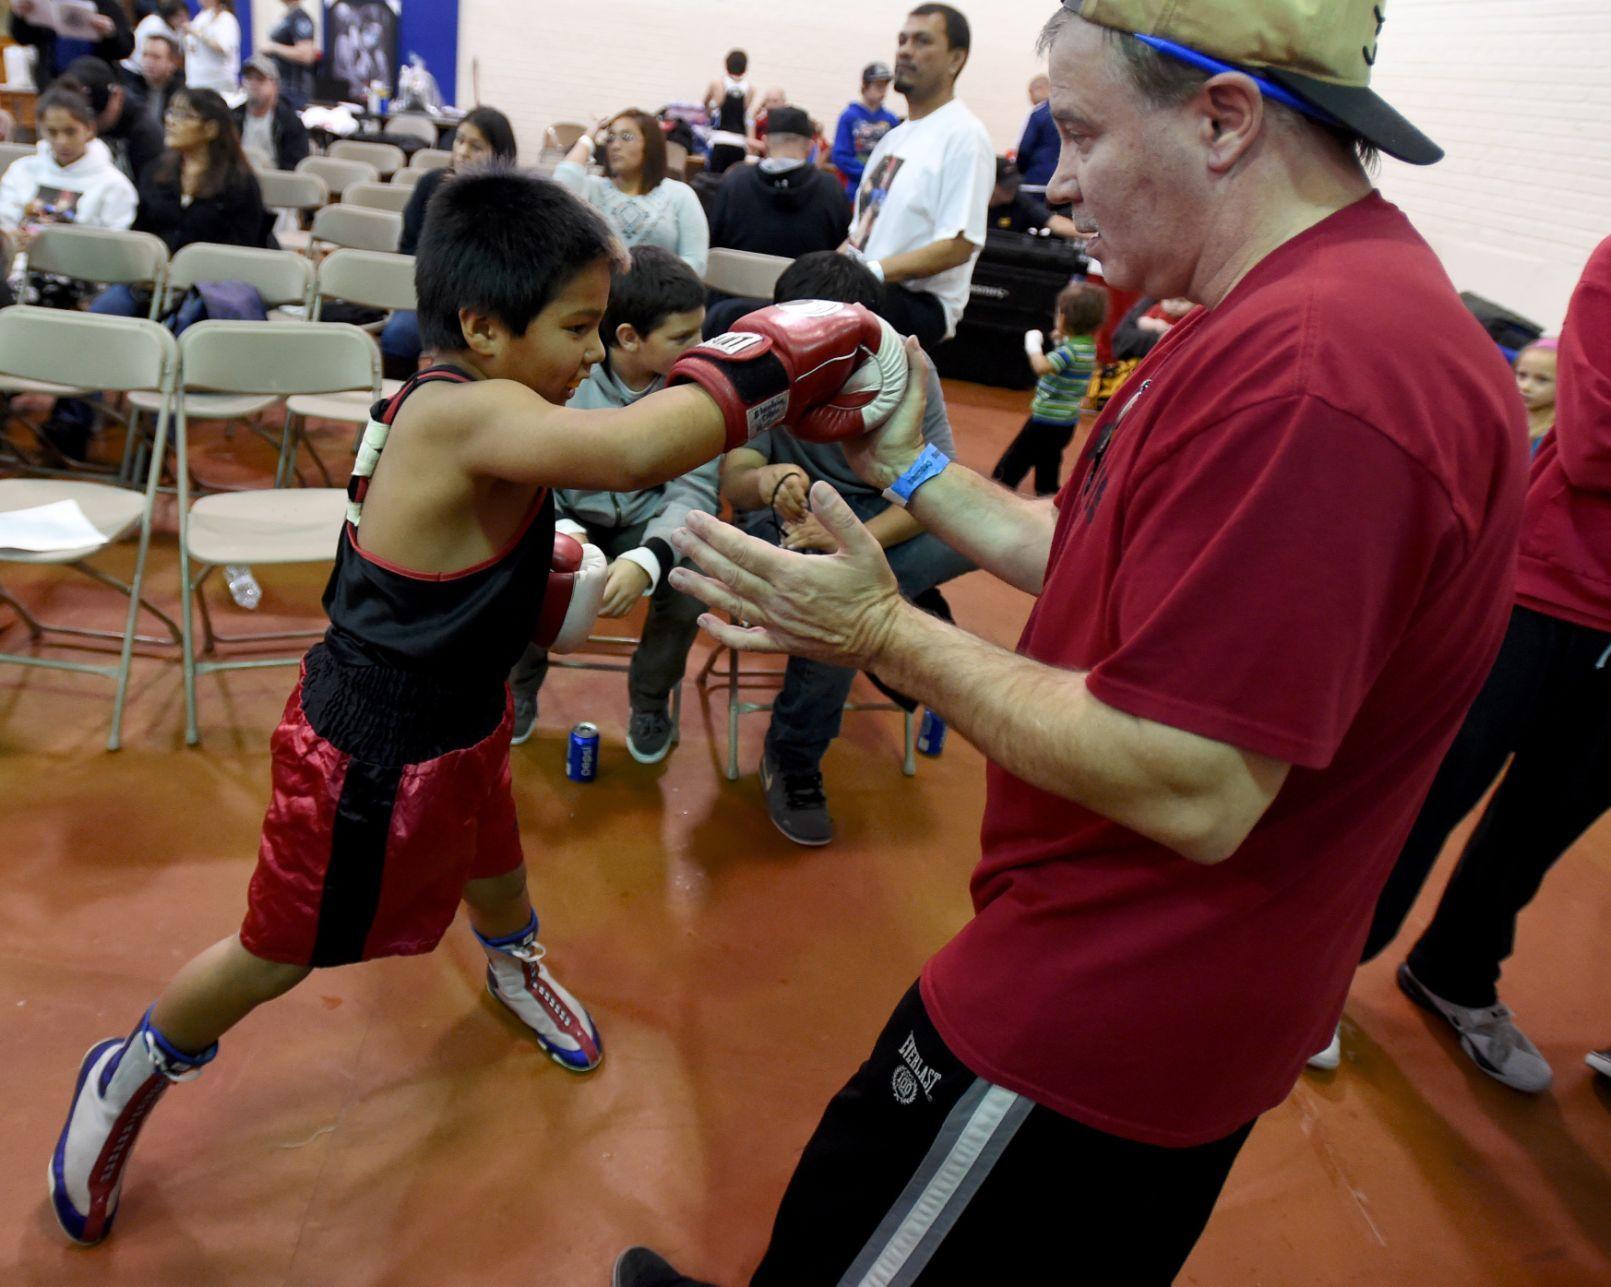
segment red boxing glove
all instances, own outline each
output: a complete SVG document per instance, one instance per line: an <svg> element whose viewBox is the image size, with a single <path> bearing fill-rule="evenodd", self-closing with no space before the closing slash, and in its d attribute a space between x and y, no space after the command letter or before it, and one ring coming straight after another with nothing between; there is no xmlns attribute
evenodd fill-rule
<svg viewBox="0 0 1611 1287"><path fill-rule="evenodd" d="M531 641L541 648L557 652L573 651L585 643L597 617L607 581L607 559L596 545L582 543L563 533L556 533L553 554L539 619Z"/></svg>
<svg viewBox="0 0 1611 1287"><path fill-rule="evenodd" d="M778 425L789 425L798 436L815 441L834 441L862 434L884 423L904 395L908 366L902 340L889 325L861 306L807 299L768 307L740 318L734 330L689 350L673 365L667 384L695 382L713 397L725 416L729 450Z"/></svg>

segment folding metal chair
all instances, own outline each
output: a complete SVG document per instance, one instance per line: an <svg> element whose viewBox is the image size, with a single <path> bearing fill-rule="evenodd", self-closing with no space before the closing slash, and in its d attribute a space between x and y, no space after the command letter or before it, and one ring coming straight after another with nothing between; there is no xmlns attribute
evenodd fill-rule
<svg viewBox="0 0 1611 1287"><path fill-rule="evenodd" d="M411 167L394 172L389 181L391 185L412 189L430 170Z"/></svg>
<svg viewBox="0 0 1611 1287"><path fill-rule="evenodd" d="M427 114L419 113L403 113L392 117L386 123L382 132L387 136L415 139L429 147L435 147L439 137L435 119Z"/></svg>
<svg viewBox="0 0 1611 1287"><path fill-rule="evenodd" d="M214 630L202 587L214 567L233 564L259 566L332 561L346 514L346 491L339 488L284 488L213 494L190 503L186 403L202 389L221 396L283 397L361 391L372 400L380 395L380 354L372 339L357 327L336 323L255 323L207 321L187 329L180 341L182 384L173 400L178 404L176 439L178 459L183 650L187 743L198 743L196 676L224 670L297 664L301 656L199 661L194 636L194 608L199 607L203 629L202 651L212 654L218 644L262 643L317 636L323 629L260 632L225 637ZM192 563L201 569L192 577Z"/></svg>
<svg viewBox="0 0 1611 1287"><path fill-rule="evenodd" d="M312 228L312 240L316 248L320 242L348 248L395 253L400 243L403 223L401 214L392 211L343 204L324 207L315 215Z"/></svg>
<svg viewBox="0 0 1611 1287"><path fill-rule="evenodd" d="M312 155L299 162L295 169L297 173L314 174L324 181L330 194L339 198L346 188L357 182L378 182L381 177L379 170L372 164L362 160L348 160L333 156Z"/></svg>
<svg viewBox="0 0 1611 1287"><path fill-rule="evenodd" d="M393 183L357 183L348 188L343 197L343 204L350 207L381 210L402 214L413 195L411 188Z"/></svg>
<svg viewBox="0 0 1611 1287"><path fill-rule="evenodd" d="M453 157L451 150L432 147L428 147L415 152L410 160L408 169L424 172L451 167Z"/></svg>
<svg viewBox="0 0 1611 1287"><path fill-rule="evenodd" d="M270 169L257 173L265 207L281 214L307 215L330 203L330 191L324 180L316 173ZM275 235L282 249L306 252L312 235L303 227L288 228L276 226Z"/></svg>
<svg viewBox="0 0 1611 1287"><path fill-rule="evenodd" d="M406 166L408 162L407 154L399 147L393 144L347 140L336 140L328 150L328 156L333 159L366 163L374 167L379 176L383 178Z"/></svg>
<svg viewBox="0 0 1611 1287"><path fill-rule="evenodd" d="M715 248L710 251L704 280L708 287L732 296L772 300L777 281L793 262L790 258L724 248Z"/></svg>
<svg viewBox="0 0 1611 1287"><path fill-rule="evenodd" d="M36 479L0 479L0 514L62 501L75 502L100 539L77 549L32 552L19 549L0 549L0 562L67 566L128 595L130 605L122 633L41 621L22 603L0 586L0 600L16 611L36 643L48 634L121 642L116 666L67 661L24 654L0 654L0 662L107 676L117 681L107 749L119 747L134 642L179 643L182 634L176 623L144 600L141 593L150 540L153 509L178 362L175 340L164 327L150 321L21 306L0 310L0 371L63 384L69 377L108 391L154 390L162 401L155 437L156 449L143 496L122 487L89 482ZM127 585L87 561L139 526L135 571ZM143 606L167 626L171 638L153 638L136 634L139 607Z"/></svg>

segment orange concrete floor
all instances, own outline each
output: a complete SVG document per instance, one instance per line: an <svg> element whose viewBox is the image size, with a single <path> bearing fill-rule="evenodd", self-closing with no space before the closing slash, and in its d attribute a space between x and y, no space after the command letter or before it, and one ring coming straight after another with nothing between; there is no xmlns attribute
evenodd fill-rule
<svg viewBox="0 0 1611 1287"><path fill-rule="evenodd" d="M824 1102L851 1071L926 956L963 921L983 799L982 758L956 738L911 781L898 771L899 720L891 714L853 714L824 768L841 839L820 852L793 848L767 824L754 774L763 719L745 719L741 781L718 773L726 698L690 688L681 748L661 767L637 767L624 752L625 693L619 676L555 672L545 690L539 736L515 753L515 783L536 895L556 971L593 1007L610 1053L598 1074L577 1079L545 1060L481 991L482 956L461 923L435 955L322 973L241 1025L199 1082L176 1087L153 1118L133 1159L116 1236L92 1252L68 1248L46 1209L44 1172L81 1053L97 1038L126 1031L177 965L238 924L267 786L267 738L293 678L290 670L243 672L202 681L203 747L184 748L178 664L156 650L138 661L124 751L102 751L110 685L88 677L0 667L0 1042L7 1099L0 1178L0 1282L20 1284L604 1284L617 1249L644 1240L722 1284L739 1283L762 1251L774 1205ZM1489 1082L1392 984L1393 955L1362 972L1348 1010L1341 1071L1307 1077L1256 1130L1182 1282L1194 1284L1572 1284L1611 1281L1611 1085L1582 1066L1583 1051L1611 1040L1611 824L1602 824L1563 862L1526 918L1503 992L1558 1071L1553 1093L1529 1099ZM1021 422L1027 397L958 384L950 389L960 453L986 467ZM1029 607L1023 597L974 574L950 593L960 622L1010 645ZM563 778L564 730L585 718L603 727L602 776L581 786ZM264 617L316 605L322 570L266 571ZM8 586L55 606L108 602L100 591L42 575L6 574ZM262 445L244 436L212 446L207 464L228 470L266 466ZM176 599L172 535L163 534L153 562L153 595ZM0 648L17 647L22 633L0 612Z"/></svg>

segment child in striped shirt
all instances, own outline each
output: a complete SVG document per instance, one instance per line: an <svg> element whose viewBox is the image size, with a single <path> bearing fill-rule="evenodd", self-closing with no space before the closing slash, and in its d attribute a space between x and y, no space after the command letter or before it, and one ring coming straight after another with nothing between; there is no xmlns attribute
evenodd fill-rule
<svg viewBox="0 0 1611 1287"><path fill-rule="evenodd" d="M1025 345L1030 364L1039 378L1028 421L994 467L992 478L1013 489L1033 467L1037 496L1053 495L1058 489L1063 451L1071 440L1078 423L1082 402L1095 361L1095 334L1104 320L1107 294L1099 287L1078 282L1065 288L1056 301L1056 323L1051 337L1057 346L1048 354L1043 352L1043 337L1037 329L1025 333Z"/></svg>

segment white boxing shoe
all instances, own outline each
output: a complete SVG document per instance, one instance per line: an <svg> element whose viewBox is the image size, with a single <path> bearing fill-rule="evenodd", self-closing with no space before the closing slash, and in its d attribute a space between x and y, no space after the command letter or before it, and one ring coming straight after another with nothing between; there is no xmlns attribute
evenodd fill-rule
<svg viewBox="0 0 1611 1287"><path fill-rule="evenodd" d="M1311 1056L1307 1061L1307 1066L1312 1069L1323 1071L1335 1071L1340 1065L1341 1050L1340 1043L1340 1023L1335 1030L1329 1043L1324 1049Z"/></svg>
<svg viewBox="0 0 1611 1287"><path fill-rule="evenodd" d="M535 912L528 927L517 935L492 940L476 935L488 957L487 986L489 993L531 1029L541 1047L560 1066L576 1073L591 1072L603 1059L602 1040L585 1007L557 981L542 961L547 951L537 939L537 920Z"/></svg>
<svg viewBox="0 0 1611 1287"><path fill-rule="evenodd" d="M97 1244L110 1233L119 1203L124 1168L142 1125L171 1082L193 1078L217 1052L216 1044L197 1056L178 1051L150 1026L148 1013L127 1039L110 1039L93 1046L82 1062L71 1106L49 1167L49 1186L55 1217L69 1238L83 1245Z"/></svg>

